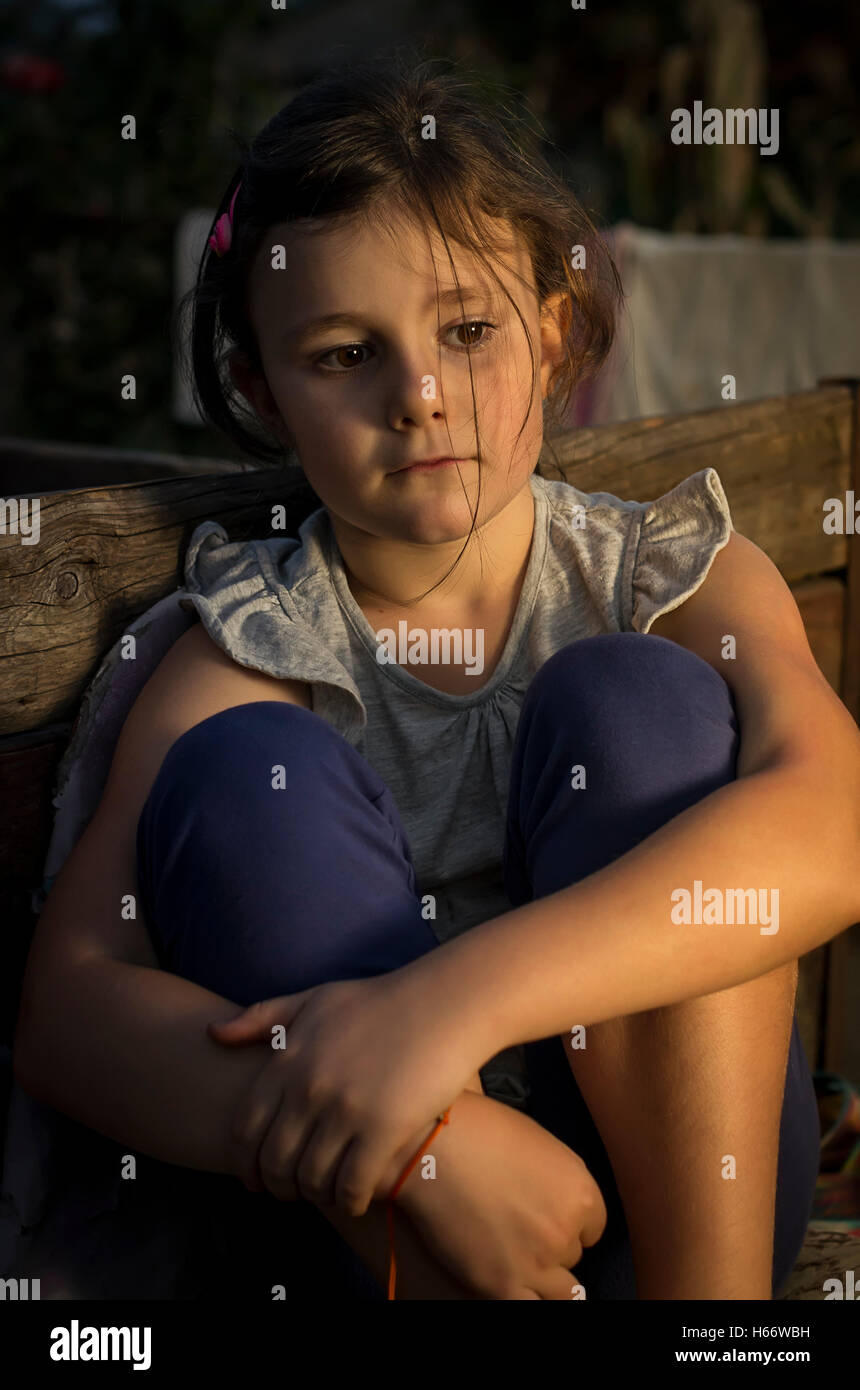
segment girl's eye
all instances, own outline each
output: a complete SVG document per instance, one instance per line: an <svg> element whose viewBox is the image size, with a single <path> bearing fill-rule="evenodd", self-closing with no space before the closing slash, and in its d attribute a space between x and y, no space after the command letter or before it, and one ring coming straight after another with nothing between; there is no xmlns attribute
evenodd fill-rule
<svg viewBox="0 0 860 1390"><path fill-rule="evenodd" d="M462 352L478 351L486 347L496 330L496 325L483 320L472 320L459 323L446 330L446 335L467 331L469 338L468 342L452 343L449 345ZM345 360L346 354L354 354L368 351L366 344L358 342L339 346L330 350L317 359L317 364L323 366L325 370L341 374L345 374L365 365L367 361ZM473 330L484 330L480 339L474 337ZM335 362L327 365L326 358L334 358Z"/></svg>
<svg viewBox="0 0 860 1390"><path fill-rule="evenodd" d="M490 329L490 335L484 333L480 340L476 340L471 336L467 342L454 345L464 351L480 349L487 346L495 330L495 325L486 321L478 320L462 321L447 331L451 333L458 333L465 329L470 335L472 330L479 329Z"/></svg>
<svg viewBox="0 0 860 1390"><path fill-rule="evenodd" d="M366 351L365 345L361 343L353 343L337 347L322 355L318 360L318 364L324 364L327 357L336 357L341 354L355 353L359 351ZM347 371L364 365L364 362L346 361L340 359L338 365ZM331 366L327 369L334 371L338 371L338 366Z"/></svg>

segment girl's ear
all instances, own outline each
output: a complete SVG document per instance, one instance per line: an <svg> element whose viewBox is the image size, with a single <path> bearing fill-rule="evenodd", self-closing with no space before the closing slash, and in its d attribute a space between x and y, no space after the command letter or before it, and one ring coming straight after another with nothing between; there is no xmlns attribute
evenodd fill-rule
<svg viewBox="0 0 860 1390"><path fill-rule="evenodd" d="M541 365L540 369L542 396L546 396L549 380L553 373L565 361L565 323L569 313L569 292L560 291L546 299L541 306L540 316Z"/></svg>
<svg viewBox="0 0 860 1390"><path fill-rule="evenodd" d="M227 358L231 378L236 388L247 401L262 423L284 446L287 451L294 449L294 441L287 430L264 375L253 366L245 353L238 349L233 349Z"/></svg>

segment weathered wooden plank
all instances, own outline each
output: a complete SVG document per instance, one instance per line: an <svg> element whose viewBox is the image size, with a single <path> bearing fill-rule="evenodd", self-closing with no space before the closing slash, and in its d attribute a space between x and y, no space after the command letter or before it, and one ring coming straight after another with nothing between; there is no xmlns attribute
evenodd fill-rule
<svg viewBox="0 0 860 1390"><path fill-rule="evenodd" d="M856 1002L860 997L860 924L855 924L829 944L825 988L823 1065L830 1070L850 1075L859 1055L855 1040L856 1018ZM856 720L860 723L860 545L855 534L848 546L847 578L844 611L844 658L841 687L842 699ZM860 498L860 382L854 380L851 384L851 435L849 445L849 487L856 499ZM850 865L847 871L856 873L857 865Z"/></svg>
<svg viewBox="0 0 860 1390"><path fill-rule="evenodd" d="M856 719L860 722L860 540L855 533L848 546L847 588L845 611L845 656L842 693L844 701ZM855 501L860 501L860 382L853 382L851 390L851 439L849 451L849 475L848 487L853 493Z"/></svg>
<svg viewBox="0 0 860 1390"><path fill-rule="evenodd" d="M223 522L233 539L271 533L271 505L281 503L285 508L289 532L319 503L300 470L268 470L227 478L191 478L49 494L41 499L39 544L25 545L17 534L0 535L0 735L71 719L83 688L106 651L133 618L182 581L181 560L194 527L209 517Z"/></svg>
<svg viewBox="0 0 860 1390"><path fill-rule="evenodd" d="M844 633L843 628L846 588L843 580L831 577L806 581L792 586L792 592L802 617L810 647L818 665L836 693L840 695L842 678Z"/></svg>
<svg viewBox="0 0 860 1390"><path fill-rule="evenodd" d="M566 480L587 491L604 491L633 500L652 500L689 475L711 465L717 469L726 490L735 529L764 548L789 582L841 568L846 564L847 537L824 534L822 506L828 497L843 496L848 487L853 393L848 385L833 385L810 391L707 411L577 430L553 437L545 448L541 471L552 477L563 475L551 464L553 450Z"/></svg>
<svg viewBox="0 0 860 1390"><path fill-rule="evenodd" d="M52 790L57 763L68 740L71 726L65 723L24 735L0 740L0 884L16 878L29 883L41 867L53 821Z"/></svg>

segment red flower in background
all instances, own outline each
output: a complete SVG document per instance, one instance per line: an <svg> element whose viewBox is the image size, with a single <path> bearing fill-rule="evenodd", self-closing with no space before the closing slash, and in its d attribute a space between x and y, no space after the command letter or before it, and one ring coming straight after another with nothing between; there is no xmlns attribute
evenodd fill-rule
<svg viewBox="0 0 860 1390"><path fill-rule="evenodd" d="M66 72L60 64L52 60L25 53L15 53L0 60L0 83L9 88L20 91L34 93L42 93L56 90L66 82Z"/></svg>

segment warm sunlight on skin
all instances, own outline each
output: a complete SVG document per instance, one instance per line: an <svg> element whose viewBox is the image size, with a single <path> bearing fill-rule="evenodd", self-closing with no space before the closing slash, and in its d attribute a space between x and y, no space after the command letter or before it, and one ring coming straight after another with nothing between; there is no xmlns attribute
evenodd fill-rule
<svg viewBox="0 0 860 1390"><path fill-rule="evenodd" d="M521 574L531 546L534 512L529 483L542 445L542 396L561 345L550 313L541 315L527 247L510 238L495 267L528 326L538 370L530 400L531 360L520 317L483 266L464 249L449 242L464 298L465 316L454 294L455 280L442 239L409 220L391 215L388 232L365 220L274 225L267 233L250 274L248 303L266 375L265 382L234 361L233 379L270 429L297 451L305 476L328 509L353 589L395 604L422 593L452 566L469 531L479 492L470 357L482 455L479 544L473 539L451 578L435 592L465 609L501 599ZM463 458L460 465L397 476L393 471L414 460L439 456ZM288 269L271 269L271 245L286 246ZM334 313L345 315L342 323L304 329L312 321ZM436 399L424 399L422 385L427 376L435 377Z"/></svg>

